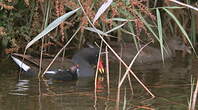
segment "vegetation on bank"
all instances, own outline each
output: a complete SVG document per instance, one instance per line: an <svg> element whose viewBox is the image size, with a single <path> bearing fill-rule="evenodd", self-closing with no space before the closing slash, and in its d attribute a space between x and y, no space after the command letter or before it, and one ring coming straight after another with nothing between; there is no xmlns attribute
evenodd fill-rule
<svg viewBox="0 0 198 110"><path fill-rule="evenodd" d="M130 1L122 0L114 1L110 5L94 24L96 28L104 32L109 35L103 37L108 41L131 41L135 43L139 43L147 41L153 39L160 42L160 45L163 45L163 39L168 39L171 37L179 37L188 45L192 45L188 43L189 39L195 46L196 42L197 26L198 13L197 11L187 6L183 5L173 2L175 0L165 0L167 1L155 0L151 1L145 0L134 0ZM75 0L19 0L15 1L9 0L0 0L0 29L1 51L6 54L14 52L23 51L27 43L33 39L37 35L50 23L55 19L67 12L75 9L79 7L79 2ZM74 32L80 27L80 31L72 42L72 46L69 47L80 47L86 42L92 42L101 40L94 32L89 32L91 31L86 28L91 26L82 11L78 11L77 13L65 21L50 33L46 35L43 45L46 53L52 48L56 47L59 48L63 46L69 39ZM87 0L81 0L82 5L88 17L93 20L98 10L105 1ZM197 7L197 0L186 0L182 2L194 7ZM40 51L41 47L41 42L36 42L38 43L30 48L33 50Z"/></svg>

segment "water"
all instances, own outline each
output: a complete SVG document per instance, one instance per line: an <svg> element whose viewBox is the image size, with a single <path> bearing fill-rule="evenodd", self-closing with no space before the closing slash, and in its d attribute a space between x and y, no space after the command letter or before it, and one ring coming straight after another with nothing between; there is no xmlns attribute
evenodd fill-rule
<svg viewBox="0 0 198 110"><path fill-rule="evenodd" d="M0 110L94 110L92 109L103 110L105 109L110 110L114 110L116 103L117 94L118 74L118 64L112 63L111 62L110 84L110 89L108 94L108 91L106 82L106 78L100 80L97 84L97 93L94 92L94 82L84 79L79 81L66 82L62 82L40 81L36 78L32 78L22 77L20 79L17 77L18 71L15 64L8 58L0 59ZM133 69L134 72L156 97L154 99L150 99L151 97L131 75L132 84L133 88L133 96L128 81L126 80L121 88L119 108L122 109L125 107L127 109L145 110L149 109L160 110L188 110L188 103L190 96L191 81L191 77L196 79L196 74L197 70L196 66L198 62L198 60L193 58L184 59L178 58L171 61L167 61L164 66L162 63L158 63L140 66L135 66ZM122 69L122 70L124 74L124 70Z"/></svg>

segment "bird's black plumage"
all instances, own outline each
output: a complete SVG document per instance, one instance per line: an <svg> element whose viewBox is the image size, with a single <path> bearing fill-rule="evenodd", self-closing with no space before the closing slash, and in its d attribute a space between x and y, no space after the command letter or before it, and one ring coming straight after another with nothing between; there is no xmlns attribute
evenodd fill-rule
<svg viewBox="0 0 198 110"><path fill-rule="evenodd" d="M72 60L71 60L74 65L70 66L69 68L63 69L58 68L53 70L50 70L45 73L45 77L46 77L53 80L60 80L64 81L71 80L77 80L78 78L85 77L90 77L94 75L95 71L93 67L93 65L96 65L97 63L99 51L99 48L95 47L89 47L87 48L83 48L78 51L73 55ZM25 74L34 75L36 75L37 74L33 72L31 67L27 65L15 57L13 55L12 57L16 64L26 72ZM43 61L45 61L44 59ZM28 72L30 73L27 73Z"/></svg>

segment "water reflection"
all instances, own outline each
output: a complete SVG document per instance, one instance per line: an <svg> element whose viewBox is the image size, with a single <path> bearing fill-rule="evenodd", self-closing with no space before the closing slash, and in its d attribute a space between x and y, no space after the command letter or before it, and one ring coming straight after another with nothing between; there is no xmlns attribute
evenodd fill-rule
<svg viewBox="0 0 198 110"><path fill-rule="evenodd" d="M118 64L111 63L110 79L110 92L108 93L106 81L106 77L102 77L102 78L98 80L97 85L96 92L95 92L93 79L83 79L76 81L62 82L50 81L52 80L45 81L41 80L40 83L37 78L31 79L33 78L22 77L19 81L17 77L16 71L7 72L5 71L1 72L0 83L0 110L7 110L11 109L22 110L60 110L64 109L75 110L79 110L95 109L102 110L106 109L109 110L113 110L115 107L117 95L118 73ZM155 94L156 98L148 100L150 97L134 78L131 76L133 88L134 95L132 95L129 86L128 81L125 81L120 91L120 102L119 107L121 110L124 106L127 109L149 109L172 110L186 110L188 106L187 101L190 96L190 80L191 74L197 71L197 60L182 60L181 58L171 61L167 61L164 65L160 63L145 65L134 66L133 69L135 73L151 91ZM123 69L122 69L124 74L124 67Z"/></svg>
<svg viewBox="0 0 198 110"><path fill-rule="evenodd" d="M16 83L16 88L15 89L10 91L9 94L14 95L29 95L25 93L28 89L29 91L29 80L19 80L17 84Z"/></svg>

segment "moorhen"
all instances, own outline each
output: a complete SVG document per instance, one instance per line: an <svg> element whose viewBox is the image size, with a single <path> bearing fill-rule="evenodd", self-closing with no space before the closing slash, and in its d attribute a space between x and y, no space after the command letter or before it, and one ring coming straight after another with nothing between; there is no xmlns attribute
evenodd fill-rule
<svg viewBox="0 0 198 110"><path fill-rule="evenodd" d="M146 64L155 62L162 61L161 49L153 47L149 46L148 46L144 48L137 58L134 63L137 65L142 64ZM188 47L183 43L182 43L180 39L176 38L173 38L168 41L166 46L164 46L166 50L165 52L164 50L164 59L168 59L176 56L176 51L182 51L186 52L190 54L191 52L190 48ZM128 64L134 58L137 53L137 51L135 45L131 43L125 43L123 46L122 52L123 60L127 62ZM119 47L115 44L111 46L119 53L120 53L120 47ZM109 55L113 57L110 58L114 60L116 59L113 55Z"/></svg>
<svg viewBox="0 0 198 110"><path fill-rule="evenodd" d="M49 78L53 80L60 80L65 81L72 80L76 80L83 77L93 77L95 73L93 66L97 64L98 61L99 49L98 47L91 46L87 48L83 48L76 52L72 58L70 62L71 63L72 63L67 69L63 69L58 67L59 68L53 69L51 69L46 72L45 77ZM32 76L38 74L30 66L24 63L16 57L14 55L16 54L14 54L11 56L15 63L21 68L25 71L24 75ZM100 59L99 64L99 70L100 72L104 72L103 66L101 62L102 62ZM29 57L29 61L30 61L30 59L32 64L33 60L32 61ZM58 66L60 66L61 63L58 63ZM45 59L42 61L45 62ZM47 63L47 60L46 61ZM67 62L68 64L68 61ZM37 69L38 71L38 68Z"/></svg>

